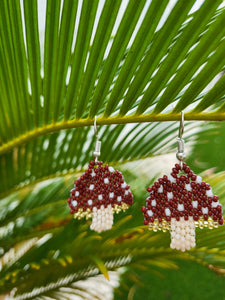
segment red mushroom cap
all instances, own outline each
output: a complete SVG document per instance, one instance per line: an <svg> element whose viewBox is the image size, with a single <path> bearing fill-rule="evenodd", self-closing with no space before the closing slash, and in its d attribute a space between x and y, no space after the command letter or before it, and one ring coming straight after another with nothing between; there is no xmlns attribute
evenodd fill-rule
<svg viewBox="0 0 225 300"><path fill-rule="evenodd" d="M133 204L133 197L131 192L122 175L119 171L115 170L107 165L103 166L101 161L97 162L91 161L88 168L82 176L75 181L75 186L70 192L70 197L68 201L68 204L71 210L70 212L76 214L82 213L81 217L89 215L93 208L95 207L99 210L102 205L106 207L110 205L118 211L127 208Z"/></svg>
<svg viewBox="0 0 225 300"><path fill-rule="evenodd" d="M146 188L149 192L149 196L146 200L146 210L142 208L145 220L144 224L148 225L154 222L159 223L164 222L164 229L169 229L169 225L171 218L188 220L189 217L193 217L196 222L196 226L199 226L204 220L204 226L208 225L217 226L218 224L223 225L222 207L218 200L218 196L213 195L210 185L204 182L200 176L195 175L188 166L184 162L182 173L180 176L181 169L178 163L175 165L169 178L165 175L153 184L152 187Z"/></svg>

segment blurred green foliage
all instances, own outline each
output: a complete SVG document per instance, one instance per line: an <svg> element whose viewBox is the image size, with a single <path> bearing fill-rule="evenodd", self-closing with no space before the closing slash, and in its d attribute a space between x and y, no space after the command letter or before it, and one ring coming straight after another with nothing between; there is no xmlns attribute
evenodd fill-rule
<svg viewBox="0 0 225 300"><path fill-rule="evenodd" d="M165 270L159 269L155 272L143 271L138 271L134 274L139 282L134 282L128 278L126 271L121 277L121 284L119 289L115 290L114 300L138 300L142 299L151 300L193 300L208 299L206 300L218 299L225 300L225 277L220 276L210 269L191 261L177 261L178 269L174 270ZM129 270L128 272L133 272Z"/></svg>
<svg viewBox="0 0 225 300"><path fill-rule="evenodd" d="M197 134L196 142L193 147L192 152L187 159L188 164L193 165L196 172L199 173L209 169L213 169L212 173L213 172L219 172L224 171L225 167L225 122L211 122L210 125L211 129L202 132ZM204 126L207 126L207 124L202 124L204 130Z"/></svg>

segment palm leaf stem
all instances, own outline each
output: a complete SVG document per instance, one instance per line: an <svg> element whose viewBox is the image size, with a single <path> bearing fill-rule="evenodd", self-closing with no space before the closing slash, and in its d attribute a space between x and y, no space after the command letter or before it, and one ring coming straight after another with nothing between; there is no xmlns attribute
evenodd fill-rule
<svg viewBox="0 0 225 300"><path fill-rule="evenodd" d="M17 137L8 142L4 144L0 147L0 155L9 151L15 147L23 144L40 136L42 136L48 133L56 132L63 129L76 128L81 127L90 126L94 124L94 119L86 119L74 120L47 125L40 128L35 129ZM155 122L174 121L180 121L180 113L172 114L168 113L164 114L156 114L150 113L150 114L135 116L133 115L124 117L120 117L100 118L97 121L98 125L124 124L133 123ZM194 113L189 113L185 114L185 120L190 121L225 121L225 112L216 112Z"/></svg>

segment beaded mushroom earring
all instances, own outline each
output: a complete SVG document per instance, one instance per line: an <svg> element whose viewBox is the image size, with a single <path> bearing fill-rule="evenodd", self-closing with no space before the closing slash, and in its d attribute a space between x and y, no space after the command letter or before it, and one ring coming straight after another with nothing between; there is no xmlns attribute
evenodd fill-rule
<svg viewBox="0 0 225 300"><path fill-rule="evenodd" d="M111 229L113 224L113 213L127 210L133 203L133 196L130 190L130 186L125 181L122 175L122 173L110 166L106 165L103 166L103 162L98 160L100 154L101 144L97 132L97 119L95 116L94 129L97 140L93 154L94 156L94 160L90 161L88 168L79 179L74 182L74 187L70 192L70 197L68 200L68 204L70 208L70 213L75 215L73 217L78 219L85 218L87 219L92 218L92 223L90 228L100 233L100 232Z"/></svg>
<svg viewBox="0 0 225 300"><path fill-rule="evenodd" d="M219 202L218 196L214 195L212 189L209 184L203 181L201 177L196 175L184 161L185 157L184 148L184 141L182 138L184 127L184 114L182 111L182 117L180 123L179 134L177 139L178 145L178 151L176 155L180 163L175 165L169 177L165 175L157 180L152 186L147 188L149 195L146 200L146 206L141 208L144 216L144 225L148 225L150 230L156 231L159 230L165 231L170 230L171 241L170 248L184 251L188 250L196 245L195 236L195 227L203 228L206 227L212 229L224 224L222 213L222 206Z"/></svg>

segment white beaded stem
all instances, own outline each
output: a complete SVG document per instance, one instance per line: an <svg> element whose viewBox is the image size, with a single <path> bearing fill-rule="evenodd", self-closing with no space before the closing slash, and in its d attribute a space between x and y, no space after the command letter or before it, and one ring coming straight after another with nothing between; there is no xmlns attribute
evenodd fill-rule
<svg viewBox="0 0 225 300"><path fill-rule="evenodd" d="M111 205L108 205L106 209L103 205L102 205L100 209L93 210L92 224L91 224L90 228L100 233L100 232L108 230L112 228L113 222L113 213Z"/></svg>
<svg viewBox="0 0 225 300"><path fill-rule="evenodd" d="M170 248L175 249L183 251L189 250L196 245L195 240L195 222L192 217L189 217L189 220L185 221L182 217L180 221L178 221L172 217L171 222L171 232L170 230L171 237L171 241Z"/></svg>

